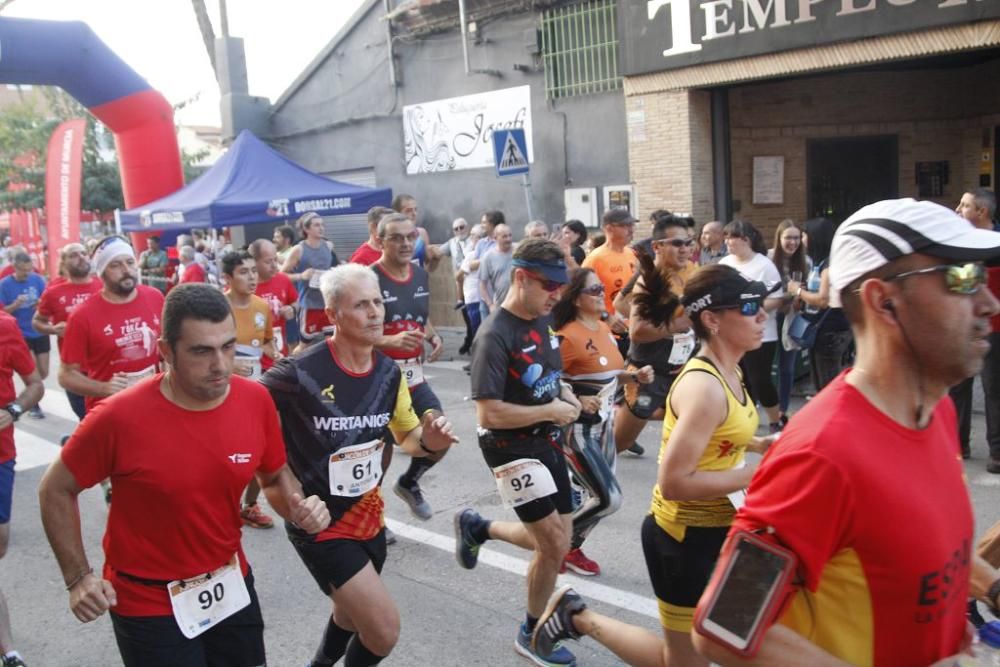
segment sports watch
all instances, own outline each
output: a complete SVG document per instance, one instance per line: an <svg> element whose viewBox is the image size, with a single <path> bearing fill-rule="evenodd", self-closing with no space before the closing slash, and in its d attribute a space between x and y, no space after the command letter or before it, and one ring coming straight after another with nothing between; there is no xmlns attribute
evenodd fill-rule
<svg viewBox="0 0 1000 667"><path fill-rule="evenodd" d="M13 402L4 408L11 416L13 422L17 422L22 415L24 410L20 405L15 402Z"/></svg>

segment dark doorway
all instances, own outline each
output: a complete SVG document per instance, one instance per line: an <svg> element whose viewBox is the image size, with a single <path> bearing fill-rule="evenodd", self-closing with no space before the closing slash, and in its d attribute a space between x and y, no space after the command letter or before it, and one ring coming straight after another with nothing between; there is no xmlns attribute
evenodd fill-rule
<svg viewBox="0 0 1000 667"><path fill-rule="evenodd" d="M808 195L807 206L809 217L826 216L838 224L864 205L877 201L897 197L899 178L897 136L874 136L807 140L807 179Z"/></svg>

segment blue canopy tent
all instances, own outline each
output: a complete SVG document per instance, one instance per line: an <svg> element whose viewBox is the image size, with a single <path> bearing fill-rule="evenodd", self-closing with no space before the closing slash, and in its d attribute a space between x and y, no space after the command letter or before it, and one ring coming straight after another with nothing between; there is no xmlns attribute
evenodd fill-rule
<svg viewBox="0 0 1000 667"><path fill-rule="evenodd" d="M363 214L376 205L389 206L392 196L391 189L373 189L335 181L311 172L265 144L250 132L244 129L227 152L203 174L186 186L167 196L137 208L117 213L122 230L132 232L148 231L179 232L193 228L213 227L217 228L258 223L278 224L310 211L326 216Z"/></svg>

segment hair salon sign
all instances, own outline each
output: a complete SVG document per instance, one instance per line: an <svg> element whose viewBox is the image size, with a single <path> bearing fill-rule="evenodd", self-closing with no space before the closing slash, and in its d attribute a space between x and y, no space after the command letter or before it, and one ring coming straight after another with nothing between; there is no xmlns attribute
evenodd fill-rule
<svg viewBox="0 0 1000 667"><path fill-rule="evenodd" d="M493 129L524 128L527 141L528 161L533 162L530 86L522 86L484 93L403 106L404 156L407 174L433 173L462 169L491 168L495 165L491 140Z"/></svg>
<svg viewBox="0 0 1000 667"><path fill-rule="evenodd" d="M618 5L622 74L632 75L838 42L1000 17L1000 0L619 0Z"/></svg>

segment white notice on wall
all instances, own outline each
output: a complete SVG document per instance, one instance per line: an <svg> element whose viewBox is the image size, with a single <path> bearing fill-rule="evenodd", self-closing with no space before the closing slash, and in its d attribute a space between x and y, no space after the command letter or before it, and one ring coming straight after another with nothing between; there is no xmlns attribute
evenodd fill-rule
<svg viewBox="0 0 1000 667"><path fill-rule="evenodd" d="M753 160L753 204L783 204L784 156L755 156Z"/></svg>

